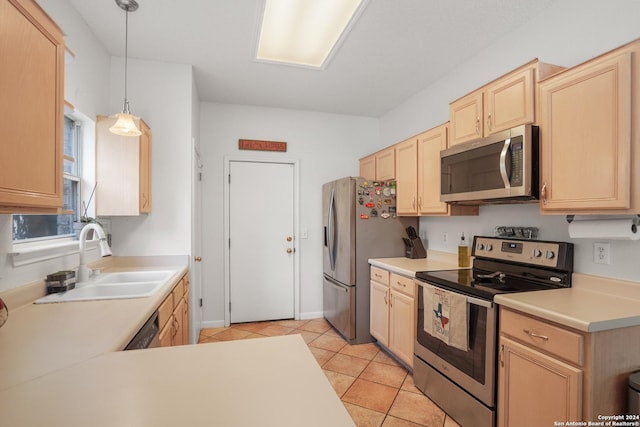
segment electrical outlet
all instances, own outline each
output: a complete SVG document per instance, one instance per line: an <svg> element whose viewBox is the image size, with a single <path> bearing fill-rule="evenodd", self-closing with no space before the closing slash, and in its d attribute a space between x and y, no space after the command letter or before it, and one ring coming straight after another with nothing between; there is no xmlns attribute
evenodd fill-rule
<svg viewBox="0 0 640 427"><path fill-rule="evenodd" d="M596 242L594 244L594 263L601 264L610 265L610 243Z"/></svg>

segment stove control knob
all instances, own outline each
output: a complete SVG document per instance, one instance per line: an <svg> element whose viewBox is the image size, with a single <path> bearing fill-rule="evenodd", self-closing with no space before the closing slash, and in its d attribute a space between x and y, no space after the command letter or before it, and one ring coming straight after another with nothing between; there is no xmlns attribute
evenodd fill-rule
<svg viewBox="0 0 640 427"><path fill-rule="evenodd" d="M540 250L535 248L534 248L532 252L532 256L535 258L540 257L542 254Z"/></svg>
<svg viewBox="0 0 640 427"><path fill-rule="evenodd" d="M492 251L493 247L492 244L488 243L486 246L486 250L488 251Z"/></svg>
<svg viewBox="0 0 640 427"><path fill-rule="evenodd" d="M484 245L483 243L479 243L476 245L476 249L479 250L484 250Z"/></svg>
<svg viewBox="0 0 640 427"><path fill-rule="evenodd" d="M545 257L548 259L553 259L555 257L555 253L552 251L548 251L550 250L546 251Z"/></svg>

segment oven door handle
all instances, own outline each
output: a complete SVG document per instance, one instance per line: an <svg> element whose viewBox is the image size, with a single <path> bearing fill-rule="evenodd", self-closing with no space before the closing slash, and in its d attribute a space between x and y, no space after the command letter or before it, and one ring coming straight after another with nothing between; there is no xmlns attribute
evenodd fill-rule
<svg viewBox="0 0 640 427"><path fill-rule="evenodd" d="M481 306L487 308L493 308L494 303L491 301L484 300L476 298L469 296L467 296L467 302L470 304Z"/></svg>

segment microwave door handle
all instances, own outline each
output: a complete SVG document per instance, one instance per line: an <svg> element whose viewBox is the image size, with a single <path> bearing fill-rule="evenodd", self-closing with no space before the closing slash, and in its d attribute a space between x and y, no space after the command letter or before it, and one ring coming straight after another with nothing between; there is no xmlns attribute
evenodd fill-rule
<svg viewBox="0 0 640 427"><path fill-rule="evenodd" d="M504 188L511 188L509 175L507 172L507 166L506 164L507 160L507 156L510 146L510 138L508 138L504 141L504 145L501 152L500 157L500 173L504 184Z"/></svg>

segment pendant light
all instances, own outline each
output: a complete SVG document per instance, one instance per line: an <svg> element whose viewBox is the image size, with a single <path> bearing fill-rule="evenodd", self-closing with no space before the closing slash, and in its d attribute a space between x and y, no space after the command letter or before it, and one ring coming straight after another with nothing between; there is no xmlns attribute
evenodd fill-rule
<svg viewBox="0 0 640 427"><path fill-rule="evenodd" d="M115 0L116 4L125 11L125 63L124 86L124 99L122 112L116 115L117 119L116 123L108 129L115 134L125 136L138 136L142 134L135 124L134 117L130 111L129 102L127 98L127 75L128 43L128 14L137 10L139 5L136 0Z"/></svg>

